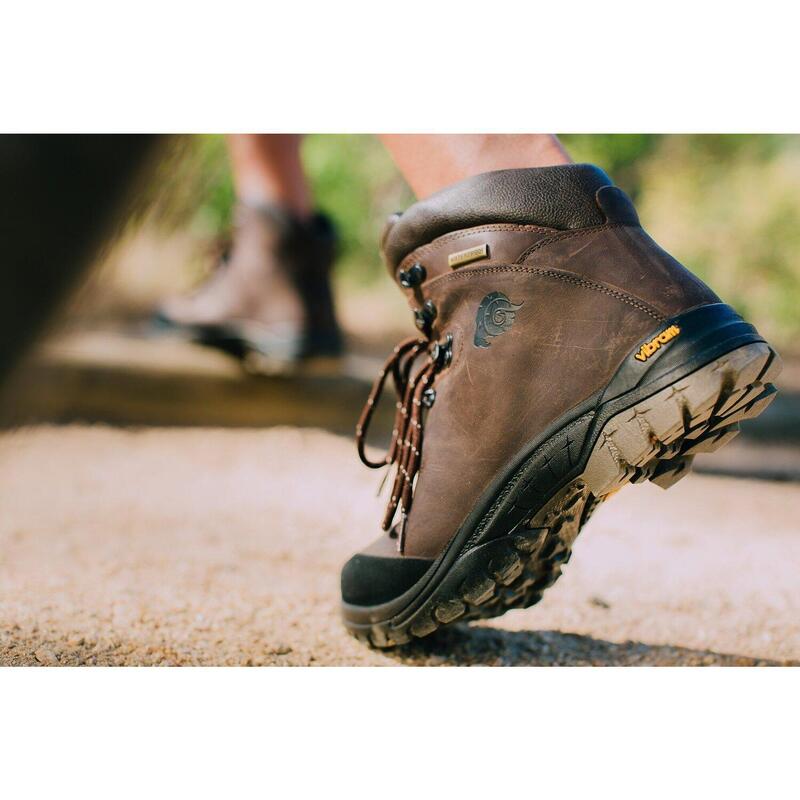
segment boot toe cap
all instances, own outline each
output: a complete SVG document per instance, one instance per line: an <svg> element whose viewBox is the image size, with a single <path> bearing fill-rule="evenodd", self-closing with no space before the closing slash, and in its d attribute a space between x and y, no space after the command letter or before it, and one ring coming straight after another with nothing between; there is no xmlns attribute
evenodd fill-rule
<svg viewBox="0 0 800 800"><path fill-rule="evenodd" d="M362 552L352 557L343 567L341 577L342 599L346 604L360 606L373 606L388 602L398 597L413 586L424 574L433 562L429 559L398 555L394 556L378 555Z"/></svg>

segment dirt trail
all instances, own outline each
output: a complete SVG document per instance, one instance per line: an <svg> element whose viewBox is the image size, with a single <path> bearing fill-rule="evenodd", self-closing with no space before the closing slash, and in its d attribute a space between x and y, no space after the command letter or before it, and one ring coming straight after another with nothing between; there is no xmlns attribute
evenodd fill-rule
<svg viewBox="0 0 800 800"><path fill-rule="evenodd" d="M338 568L349 554L375 536L382 503L375 496L379 477L359 466L350 441L316 430L121 429L73 426L33 428L0 435L0 664L725 664L800 661L800 485L691 476L667 493L650 485L628 488L599 510L579 540L564 576L539 605L482 626L461 626L390 654L368 650L344 633L338 619Z"/></svg>

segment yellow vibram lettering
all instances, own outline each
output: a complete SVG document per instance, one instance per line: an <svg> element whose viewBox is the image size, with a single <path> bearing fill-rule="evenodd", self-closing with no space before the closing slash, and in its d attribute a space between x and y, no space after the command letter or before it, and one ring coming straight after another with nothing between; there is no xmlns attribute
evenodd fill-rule
<svg viewBox="0 0 800 800"><path fill-rule="evenodd" d="M639 350L634 356L636 360L644 362L654 354L662 347L678 336L681 331L677 325L672 325L648 341L642 344Z"/></svg>

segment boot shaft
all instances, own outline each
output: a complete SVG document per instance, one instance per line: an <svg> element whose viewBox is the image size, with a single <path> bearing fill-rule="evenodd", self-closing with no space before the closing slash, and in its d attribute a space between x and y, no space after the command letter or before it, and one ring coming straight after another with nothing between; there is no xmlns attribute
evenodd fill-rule
<svg viewBox="0 0 800 800"><path fill-rule="evenodd" d="M418 326L423 332L435 313L438 321L428 327L435 337L449 319L439 306L455 284L494 270L500 281L500 271L517 269L520 275L547 277L543 271L551 271L550 280L582 279L613 295L651 310L656 317L666 318L694 306L719 300L707 287L654 242L642 228L631 200L597 167L579 164L554 167L499 171L476 176L447 189L389 219L381 242L387 269L406 294ZM540 284L540 293L548 294L547 283Z"/></svg>

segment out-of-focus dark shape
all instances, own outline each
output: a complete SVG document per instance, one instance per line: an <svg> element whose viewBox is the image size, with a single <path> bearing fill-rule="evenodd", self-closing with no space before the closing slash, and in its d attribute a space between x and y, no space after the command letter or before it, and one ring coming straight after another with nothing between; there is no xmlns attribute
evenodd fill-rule
<svg viewBox="0 0 800 800"><path fill-rule="evenodd" d="M132 182L154 150L160 137L147 135L0 135L0 382L4 379L22 354L42 330L50 316L83 271L133 199Z"/></svg>

